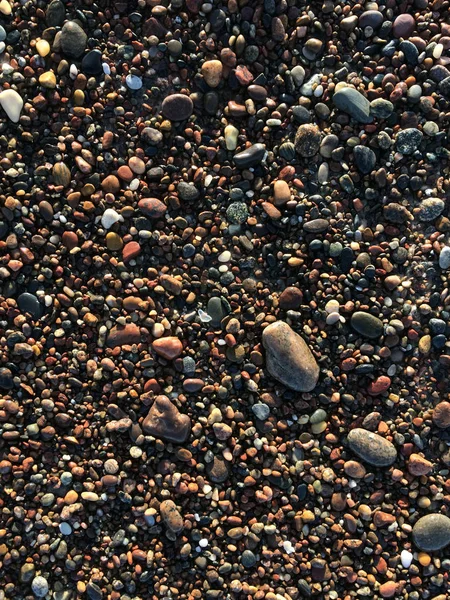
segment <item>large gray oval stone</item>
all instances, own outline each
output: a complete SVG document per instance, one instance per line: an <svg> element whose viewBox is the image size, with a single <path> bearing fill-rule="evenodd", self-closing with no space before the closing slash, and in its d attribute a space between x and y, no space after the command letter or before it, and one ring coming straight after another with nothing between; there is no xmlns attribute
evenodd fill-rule
<svg viewBox="0 0 450 600"><path fill-rule="evenodd" d="M373 432L360 428L355 428L349 432L347 439L348 443L351 450L364 461L369 464L374 466L381 467L389 466L397 459L397 452L395 446L390 442L381 436Z"/></svg>
<svg viewBox="0 0 450 600"><path fill-rule="evenodd" d="M450 518L444 515L437 513L433 513L420 518L413 527L413 539L416 546L423 551L435 551L440 550L447 546L450 542Z"/></svg>
<svg viewBox="0 0 450 600"><path fill-rule="evenodd" d="M352 315L350 323L353 329L361 335L370 338L378 338L383 332L383 325L382 321L373 315L362 311L358 311Z"/></svg>
<svg viewBox="0 0 450 600"><path fill-rule="evenodd" d="M262 340L266 353L266 363L269 373L276 379L291 389L303 392L308 392L314 390L319 377L319 367L313 355L302 337L293 331L289 325L282 321L278 321L266 327L263 332Z"/></svg>
<svg viewBox="0 0 450 600"><path fill-rule="evenodd" d="M370 123L374 120L370 113L370 104L367 98L360 93L356 89L349 87L345 87L336 92L333 96L333 102L336 107L351 116L355 120L361 123Z"/></svg>

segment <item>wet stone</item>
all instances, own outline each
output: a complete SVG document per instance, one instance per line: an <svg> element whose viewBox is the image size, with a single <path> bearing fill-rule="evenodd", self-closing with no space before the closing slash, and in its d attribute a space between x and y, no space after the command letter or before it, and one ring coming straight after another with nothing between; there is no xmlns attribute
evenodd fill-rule
<svg viewBox="0 0 450 600"><path fill-rule="evenodd" d="M92 50L86 54L83 58L81 65L81 71L87 75L98 75L103 72L102 62L102 53L98 50Z"/></svg>
<svg viewBox="0 0 450 600"><path fill-rule="evenodd" d="M42 306L36 296L27 292L21 294L18 298L17 302L19 307L22 312L31 314L34 319L39 319L42 315L43 311Z"/></svg>
<svg viewBox="0 0 450 600"><path fill-rule="evenodd" d="M370 103L364 96L355 89L350 87L345 87L334 93L333 98L333 102L336 107L351 116L352 118L361 123L372 123L372 118L370 114Z"/></svg>
<svg viewBox="0 0 450 600"><path fill-rule="evenodd" d="M191 427L190 419L187 415L181 414L175 405L165 396L161 395L156 397L152 405L148 414L143 421L142 427L145 433L152 436L176 443L181 444L185 442L189 436Z"/></svg>
<svg viewBox="0 0 450 600"><path fill-rule="evenodd" d="M83 53L87 44L87 36L79 24L73 21L67 21L64 25L61 31L61 35L60 42L62 50L67 57L74 58L79 58Z"/></svg>
<svg viewBox="0 0 450 600"><path fill-rule="evenodd" d="M441 550L447 546L450 542L450 518L442 514L434 513L421 517L415 524L413 528L413 539L415 546L421 550L431 552Z"/></svg>
<svg viewBox="0 0 450 600"><path fill-rule="evenodd" d="M393 444L381 436L373 432L361 428L357 428L350 431L347 438L348 444L351 450L365 462L373 466L380 467L384 467L389 466L394 463L397 457L397 453Z"/></svg>
<svg viewBox="0 0 450 600"><path fill-rule="evenodd" d="M383 325L382 321L373 315L369 313L358 311L353 314L351 318L351 325L354 330L361 335L370 338L377 338L381 336L383 332Z"/></svg>
<svg viewBox="0 0 450 600"><path fill-rule="evenodd" d="M233 159L237 167L241 169L246 169L260 164L262 161L266 153L266 149L265 144L257 143L250 146L244 150L234 155Z"/></svg>

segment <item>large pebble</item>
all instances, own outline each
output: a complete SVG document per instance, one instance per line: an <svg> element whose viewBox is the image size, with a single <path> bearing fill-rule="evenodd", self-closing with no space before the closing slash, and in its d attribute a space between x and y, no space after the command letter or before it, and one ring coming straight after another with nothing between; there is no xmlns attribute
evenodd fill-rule
<svg viewBox="0 0 450 600"><path fill-rule="evenodd" d="M333 102L336 107L351 116L352 118L361 123L371 123L373 119L370 113L370 103L362 94L355 89L350 87L345 87L337 91L333 96Z"/></svg>
<svg viewBox="0 0 450 600"><path fill-rule="evenodd" d="M15 123L19 121L24 102L20 95L16 91L12 89L3 90L0 94L0 104L10 120Z"/></svg>
<svg viewBox="0 0 450 600"><path fill-rule="evenodd" d="M172 121L181 121L191 117L193 110L193 103L190 97L183 94L178 93L167 96L162 103L162 112L165 117Z"/></svg>
<svg viewBox="0 0 450 600"><path fill-rule="evenodd" d="M445 207L445 202L438 198L425 198L420 204L418 211L418 216L421 222L425 222L432 221L441 215Z"/></svg>
<svg viewBox="0 0 450 600"><path fill-rule="evenodd" d="M415 524L413 528L413 539L416 546L421 550L429 552L441 550L450 543L450 518L440 513L433 513L421 517Z"/></svg>
<svg viewBox="0 0 450 600"><path fill-rule="evenodd" d="M61 31L60 43L62 51L67 57L74 58L79 58L83 53L87 44L87 36L86 34L79 24L73 21L67 21L64 25Z"/></svg>
<svg viewBox="0 0 450 600"><path fill-rule="evenodd" d="M190 419L187 415L181 414L175 405L164 394L156 397L152 405L148 414L143 421L142 427L145 433L152 436L176 443L184 443L190 434L191 424Z"/></svg>
<svg viewBox="0 0 450 600"><path fill-rule="evenodd" d="M160 513L163 521L168 528L174 533L178 533L182 530L184 526L184 522L182 517L175 503L171 500L164 500L160 505Z"/></svg>
<svg viewBox="0 0 450 600"><path fill-rule="evenodd" d="M214 88L218 86L222 78L222 73L223 67L221 61L217 60L210 60L203 63L201 68L201 72L208 86Z"/></svg>
<svg viewBox="0 0 450 600"><path fill-rule="evenodd" d="M360 458L367 463L374 466L381 467L390 466L397 459L397 452L393 444L381 436L373 432L360 428L355 428L349 433L347 438L348 444L352 451Z"/></svg>
<svg viewBox="0 0 450 600"><path fill-rule="evenodd" d="M312 391L316 387L319 376L319 367L314 357L303 338L292 330L288 324L281 320L271 324L264 329L262 339L266 354L266 362L269 373L276 379L293 390L304 392Z"/></svg>
<svg viewBox="0 0 450 600"><path fill-rule="evenodd" d="M356 331L361 335L370 338L378 338L383 332L383 325L382 321L373 315L362 311L358 311L353 314L350 321L352 328Z"/></svg>
<svg viewBox="0 0 450 600"><path fill-rule="evenodd" d="M298 130L297 130L294 142L295 148L297 152L300 156L308 158L314 156L319 150L321 138L320 131L316 125L308 124L304 124L299 126Z"/></svg>
<svg viewBox="0 0 450 600"><path fill-rule="evenodd" d="M250 146L244 150L234 155L233 159L237 167L242 169L246 169L250 167L255 166L261 163L266 153L266 148L264 144L260 143L257 143Z"/></svg>

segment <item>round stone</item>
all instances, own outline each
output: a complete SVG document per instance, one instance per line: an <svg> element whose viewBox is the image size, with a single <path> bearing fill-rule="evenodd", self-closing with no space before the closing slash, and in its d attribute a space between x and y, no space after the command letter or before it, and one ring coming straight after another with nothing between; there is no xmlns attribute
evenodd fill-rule
<svg viewBox="0 0 450 600"><path fill-rule="evenodd" d="M162 107L162 112L165 117L172 121L181 121L187 119L192 115L193 109L193 103L190 97L186 95L177 93L168 96L163 100Z"/></svg>
<svg viewBox="0 0 450 600"><path fill-rule="evenodd" d="M297 153L306 158L314 156L319 150L321 138L320 131L317 126L310 124L304 124L299 126L296 134L294 143Z"/></svg>
<svg viewBox="0 0 450 600"><path fill-rule="evenodd" d="M440 513L433 513L421 517L415 524L413 528L413 540L416 546L421 550L430 552L440 550L446 547L450 542L450 518Z"/></svg>
<svg viewBox="0 0 450 600"><path fill-rule="evenodd" d="M42 576L36 576L33 580L31 584L32 591L34 595L38 598L44 598L49 591L49 586L47 580Z"/></svg>
<svg viewBox="0 0 450 600"><path fill-rule="evenodd" d="M353 329L358 333L363 336L370 338L377 338L381 336L383 332L383 324L381 320L373 315L362 311L358 311L352 315L350 323Z"/></svg>
<svg viewBox="0 0 450 600"><path fill-rule="evenodd" d="M381 436L373 432L360 428L355 428L349 432L347 439L348 444L353 452L368 464L378 467L390 466L397 459L397 452L393 444Z"/></svg>
<svg viewBox="0 0 450 600"><path fill-rule="evenodd" d="M61 31L60 43L62 51L67 57L74 58L79 58L83 53L87 44L87 36L86 34L79 24L73 21L67 21L64 25Z"/></svg>

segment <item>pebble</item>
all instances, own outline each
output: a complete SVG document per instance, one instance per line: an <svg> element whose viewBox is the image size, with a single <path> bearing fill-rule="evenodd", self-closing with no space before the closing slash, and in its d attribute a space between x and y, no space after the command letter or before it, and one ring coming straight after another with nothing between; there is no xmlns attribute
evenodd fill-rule
<svg viewBox="0 0 450 600"><path fill-rule="evenodd" d="M192 115L193 109L193 103L190 97L183 94L176 93L168 96L163 100L161 109L164 116L172 121L182 121L187 119Z"/></svg>
<svg viewBox="0 0 450 600"><path fill-rule="evenodd" d="M185 442L189 436L191 428L190 420L188 416L180 413L176 406L165 395L161 395L156 397L148 413L143 422L142 427L145 433L149 435L176 443L181 444Z"/></svg>
<svg viewBox="0 0 450 600"><path fill-rule="evenodd" d="M425 198L420 204L418 208L418 216L420 221L427 222L434 220L441 215L444 210L445 206L445 202L441 199L437 198Z"/></svg>
<svg viewBox="0 0 450 600"><path fill-rule="evenodd" d="M365 462L376 467L386 467L392 465L395 461L397 457L397 453L393 444L381 436L365 429L355 428L350 431L347 438L348 445L353 452Z"/></svg>
<svg viewBox="0 0 450 600"><path fill-rule="evenodd" d="M350 87L344 87L336 92L335 92L332 99L335 106L340 110L348 114L359 123L372 123L372 118L370 114L370 102L362 94L355 89Z"/></svg>
<svg viewBox="0 0 450 600"><path fill-rule="evenodd" d="M39 575L34 578L31 583L31 588L34 595L38 598L44 598L48 594L49 590L49 586L47 581L44 577Z"/></svg>
<svg viewBox="0 0 450 600"><path fill-rule="evenodd" d="M164 500L160 505L160 511L161 517L166 526L174 533L177 534L183 530L184 526L184 522L182 517L178 509L175 504L172 500Z"/></svg>
<svg viewBox="0 0 450 600"><path fill-rule="evenodd" d="M244 150L234 155L233 159L237 167L241 169L247 169L254 166L259 165L262 161L266 153L266 149L264 144L258 143L250 146Z"/></svg>
<svg viewBox="0 0 450 600"><path fill-rule="evenodd" d="M421 550L431 552L441 550L447 546L450 542L450 518L440 513L432 513L421 517L414 525L412 532L414 544Z"/></svg>
<svg viewBox="0 0 450 600"><path fill-rule="evenodd" d="M354 330L361 335L370 338L379 338L383 332L383 325L382 321L373 315L361 311L357 311L352 316L350 322L351 325Z"/></svg>
<svg viewBox="0 0 450 600"><path fill-rule="evenodd" d="M270 375L291 389L304 392L312 391L316 387L319 376L319 368L314 357L303 338L293 331L289 325L282 321L277 321L264 329L262 339L266 354L266 366Z"/></svg>
<svg viewBox="0 0 450 600"><path fill-rule="evenodd" d="M14 123L18 123L20 118L24 102L21 96L15 90L11 89L7 89L0 92L0 105L5 112L9 119Z"/></svg>
<svg viewBox="0 0 450 600"><path fill-rule="evenodd" d="M294 143L296 152L303 157L313 157L319 150L321 138L320 131L317 126L308 124L302 124L297 130Z"/></svg>
<svg viewBox="0 0 450 600"><path fill-rule="evenodd" d="M74 21L67 21L62 28L61 31L60 43L62 51L68 57L77 59L82 55L85 50L87 43L87 35L78 23Z"/></svg>

